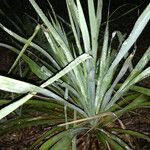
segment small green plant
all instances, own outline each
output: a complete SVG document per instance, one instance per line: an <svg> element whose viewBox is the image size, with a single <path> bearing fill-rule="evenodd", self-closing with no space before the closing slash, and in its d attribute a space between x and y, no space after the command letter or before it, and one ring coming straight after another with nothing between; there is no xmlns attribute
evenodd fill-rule
<svg viewBox="0 0 150 150"><path fill-rule="evenodd" d="M4 43L0 43L0 46L11 50L18 54L17 58L9 71L10 74L18 63L21 57L26 62L31 70L37 77L41 79L41 84L36 85L6 77L0 75L0 89L9 92L18 93L15 100L1 100L0 104L9 104L0 110L0 119L2 119L24 104L26 105L22 108L22 115L13 120L5 121L0 125L3 129L0 134L4 134L9 131L33 125L40 125L47 124L53 127L39 138L29 149L33 149L35 146L40 145L40 150L60 150L63 146L63 150L76 149L77 144L77 140L86 135L93 135L105 149L112 149L121 150L125 149L129 150L134 148L130 140L129 135L150 140L149 136L132 130L127 130L119 118L126 113L136 108L150 105L149 98L150 89L134 85L150 75L150 67L145 68L150 59L150 46L147 50L137 64L133 68L132 61L135 51L134 49L131 53L129 51L149 21L150 17L150 3L145 9L136 22L129 36L125 40L123 35L118 31L113 33L111 38L109 38L109 25L107 21L103 39L102 48L99 44L99 34L102 17L102 0L97 0L97 4L92 0L87 0L88 6L89 22L87 22L81 5L80 0L66 0L71 30L75 40L70 40L64 29L58 20L53 10L53 16L50 16L50 21L46 16L34 0L29 0L37 13L43 22L43 25L37 25L34 32L30 38L26 39L22 37L0 24L1 28L24 45L21 50ZM32 41L39 31L43 32L49 45L47 48L43 48ZM30 46L41 54L36 56L32 53L31 58L25 53ZM113 50L112 43L116 36L118 36L120 43L117 50ZM120 81L127 72L130 73L121 84ZM32 115L35 111L45 113L37 116ZM119 126L115 127L115 122L119 122ZM125 138L121 135L124 134ZM25 96L21 94L26 94Z"/></svg>

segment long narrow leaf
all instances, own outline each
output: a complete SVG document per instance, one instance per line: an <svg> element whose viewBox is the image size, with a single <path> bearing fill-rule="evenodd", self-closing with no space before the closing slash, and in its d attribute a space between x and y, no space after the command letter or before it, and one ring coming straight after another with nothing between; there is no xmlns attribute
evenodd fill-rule
<svg viewBox="0 0 150 150"><path fill-rule="evenodd" d="M41 87L45 87L51 84L58 79L70 71L78 65L88 59L92 58L90 55L85 53L86 54L82 54L82 55L78 57L67 66L57 74L41 85Z"/></svg>
<svg viewBox="0 0 150 150"><path fill-rule="evenodd" d="M121 69L115 80L112 84L110 88L106 93L102 104L102 109L106 106L110 99L112 95L114 88L116 85L124 75L126 72L128 68L129 70L129 67L131 63L132 57L133 59L133 54L131 54L126 60Z"/></svg>
<svg viewBox="0 0 150 150"><path fill-rule="evenodd" d="M148 140L150 140L150 137L142 133L136 131L123 129L115 128L110 129L113 131L116 131L120 133L127 134L140 138Z"/></svg>
<svg viewBox="0 0 150 150"><path fill-rule="evenodd" d="M56 67L56 68L60 69L60 68L56 62L49 53L45 52L47 51L45 50L38 45L32 42L31 41L30 46L31 46L37 50L50 60ZM28 41L26 39L20 36L7 28L0 23L0 28L1 28L5 31L10 35L22 43L24 43L24 44Z"/></svg>
<svg viewBox="0 0 150 150"><path fill-rule="evenodd" d="M26 95L26 96L19 100L11 104L0 110L0 119L1 119L16 109L22 105L31 98L32 98L33 95L37 93L35 92L41 92L41 93L51 97L51 96L55 98L58 100L62 101L66 103L67 101L64 100L55 94L45 89L41 89L51 84L55 81L62 77L63 76L74 68L81 63L87 59L91 58L91 56L87 54L83 54L77 58L72 62L65 68L62 70L57 74L41 85L41 88L36 87L38 86L33 86L34 89L32 89L32 85L31 84L23 83L25 82L18 81L8 78L1 76L2 79L6 79L4 81L0 80L2 85L5 85L0 89L12 92L25 92L23 93L30 92L34 92L36 93ZM78 109L77 107L71 104L67 103L68 106L73 106L73 107ZM17 84L16 87L16 89L14 89L14 83ZM24 86L20 86L20 83L22 85ZM25 89L22 88L25 86ZM82 109L81 112L83 113Z"/></svg>
<svg viewBox="0 0 150 150"><path fill-rule="evenodd" d="M28 47L32 41L33 39L36 35L40 29L40 25L37 25L33 34L27 41L25 45L23 47L15 61L10 69L8 73L10 73L12 70L16 65L23 54Z"/></svg>
<svg viewBox="0 0 150 150"><path fill-rule="evenodd" d="M124 56L129 50L134 43L137 39L149 21L150 19L150 4L148 4L148 6L146 8L140 16L136 22L129 36L123 43L117 56L116 57L116 58L112 64L110 68L111 71L121 60Z"/></svg>

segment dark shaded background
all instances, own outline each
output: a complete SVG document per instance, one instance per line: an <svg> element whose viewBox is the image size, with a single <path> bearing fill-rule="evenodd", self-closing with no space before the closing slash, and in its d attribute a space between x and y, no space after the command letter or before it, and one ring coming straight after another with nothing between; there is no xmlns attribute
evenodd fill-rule
<svg viewBox="0 0 150 150"><path fill-rule="evenodd" d="M111 0L110 10L110 14L116 9L120 6L122 5L129 4L124 7L115 13L111 19L114 19L125 13L131 9L135 6L139 6L137 9L126 15L112 22L110 22L110 32L111 34L114 30L118 30L124 33L125 33L129 34L133 27L133 26L139 15L147 5L150 1L148 0ZM28 0L0 0L0 9L4 11L6 13L7 17L11 18L15 23L15 19L13 15L14 11L20 17L22 17L25 13L30 15L37 19L37 15L35 11L31 5ZM150 44L150 25L147 25L146 27L139 38L137 42L138 49L136 54L135 63L136 63L146 50ZM53 7L56 13L64 19L68 21L67 9L66 8L65 0L49 0ZM45 13L48 9L49 11L49 6L47 2L47 0L36 0L36 1ZM108 10L108 6L109 0L103 0L104 4L103 11L103 22L105 22ZM4 24L7 27L16 32L14 27L11 26L5 18L0 15L0 22ZM2 41L6 41L5 36L7 36L0 28L0 42ZM87 5L87 0L81 0L83 8L86 13ZM8 55L8 57L9 58L5 59L4 60L4 64L6 60L8 60L8 65L10 60ZM7 55L7 54L2 53L2 55ZM0 71L3 70L1 66ZM7 6L6 2L7 2L9 6ZM0 64L2 60L0 60ZM0 53L2 52L1 50ZM5 67L6 69L6 64Z"/></svg>
<svg viewBox="0 0 150 150"><path fill-rule="evenodd" d="M126 4L130 4L116 12L112 19L113 19L124 13L128 11L135 6L141 5L136 10L127 15L123 17L118 20L114 21L112 26L113 26L112 30L121 30L124 32L129 32L131 28L134 24L136 20L138 17L138 11L141 12L147 5L150 1L149 0L103 0L104 5L103 10L103 18L106 18L107 13L108 9L108 5L109 1L111 1L110 9L110 13L120 6ZM26 13L32 16L37 16L33 8L29 2L29 0L0 0L0 9L2 9L5 13L6 11L6 15L11 18L13 12L17 12L15 13L21 15L25 13ZM49 0L53 7L56 13L66 20L68 19L67 11L66 7L65 0ZM35 1L39 4L43 11L47 12L47 11L49 8L47 1L48 0L37 0ZM87 8L86 3L87 5L87 0L81 0L83 8L85 9L85 12L87 12L86 10ZM3 17L2 19L0 14L0 22L4 20L4 19ZM9 7L6 6L6 2L8 3ZM105 21L105 19L102 20Z"/></svg>

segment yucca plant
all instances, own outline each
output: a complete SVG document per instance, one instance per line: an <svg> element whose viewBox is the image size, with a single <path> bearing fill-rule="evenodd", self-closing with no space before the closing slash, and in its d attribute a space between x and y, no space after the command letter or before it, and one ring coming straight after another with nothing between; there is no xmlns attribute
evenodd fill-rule
<svg viewBox="0 0 150 150"><path fill-rule="evenodd" d="M99 34L102 18L102 0L97 0L96 3L92 0L87 0L89 18L86 19L81 5L80 0L66 0L71 30L75 40L70 39L62 25L58 20L53 10L53 16L50 16L50 21L46 16L34 0L29 0L37 13L43 22L43 25L38 24L34 32L30 38L26 39L18 35L1 24L0 27L20 42L24 44L23 48L20 50L7 44L0 43L0 46L11 50L19 55L9 71L10 74L18 63L20 57L26 62L33 73L42 80L35 85L3 76L0 76L0 89L7 92L18 93L13 100L1 100L1 104L8 104L0 110L0 119L2 119L24 104L21 115L15 119L3 121L0 126L4 130L0 131L1 135L9 131L13 131L17 129L33 125L41 125L46 124L53 127L41 136L29 149L34 149L35 146L40 146L39 150L46 150L50 149L54 150L61 149L67 150L71 149L75 150L79 144L81 139L85 140L82 145L82 149L94 149L100 145L105 149L114 149L118 150L127 149L127 150L135 148L131 141L129 135L149 140L149 136L138 132L126 129L120 118L124 114L136 108L150 105L149 98L150 89L134 85L150 75L150 67L145 67L150 59L150 46L146 51L143 56L135 66L132 65L132 61L135 51L132 47L143 30L149 21L150 17L150 3L145 9L136 22L129 36L125 39L119 31L113 32L112 37L109 36L109 19L107 18L106 28L103 37L103 43L99 43ZM49 44L47 48L43 48L32 41L40 29L43 32ZM114 50L112 46L113 41L116 36L119 38L119 45L117 50ZM31 58L24 52L30 51L29 47L35 50L31 52ZM35 111L40 112L38 116L33 115ZM34 51L38 51L39 54L35 56ZM93 138L100 142L97 144ZM125 74L127 76L122 80ZM26 94L25 96L21 94Z"/></svg>

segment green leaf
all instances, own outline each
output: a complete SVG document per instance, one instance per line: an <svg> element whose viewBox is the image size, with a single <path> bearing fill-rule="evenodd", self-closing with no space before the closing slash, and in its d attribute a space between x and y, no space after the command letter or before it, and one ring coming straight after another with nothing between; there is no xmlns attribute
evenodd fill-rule
<svg viewBox="0 0 150 150"><path fill-rule="evenodd" d="M149 76L150 76L150 67L147 68L142 72L143 69L146 65L150 59L150 47L149 47L142 57L138 63L127 78L119 89L114 95L107 106L107 108L106 109L111 107L115 102L117 102L119 98L125 94L130 88L132 86L136 83L145 78Z"/></svg>
<svg viewBox="0 0 150 150"><path fill-rule="evenodd" d="M23 117L16 117L15 119L11 120L9 120L1 124L0 125L1 130L0 132L0 136L2 136L8 133L11 133L16 131L17 130L33 126L45 125L54 126L54 125L59 123L59 122L63 121L63 119L55 118L46 117L42 116L34 117L26 115L23 115Z"/></svg>
<svg viewBox="0 0 150 150"><path fill-rule="evenodd" d="M96 92L95 104L96 108L96 114L97 114L102 103L103 98L104 94L105 93L107 89L109 84L110 84L111 79L112 79L110 75L109 79L105 80L104 79L105 74L107 70L106 69L106 64L107 66L106 62L107 64L106 60L108 52L108 45L109 33L108 24L107 24L105 29L104 38L102 50L100 59L99 72L97 87ZM100 85L104 84L103 85L103 86Z"/></svg>
<svg viewBox="0 0 150 150"><path fill-rule="evenodd" d="M41 67L35 62L27 56L24 54L22 54L22 58L29 66L32 72L38 77L43 80L45 80L49 77L51 76L49 74L44 72L44 67L45 66ZM4 47L18 54L19 54L20 51L17 49L7 44L1 43L0 42L0 47Z"/></svg>
<svg viewBox="0 0 150 150"><path fill-rule="evenodd" d="M55 67L59 69L60 68L56 62L50 54L45 51L47 50L45 50L38 45L32 42L31 41L30 46L34 48L46 57L55 65ZM20 36L7 28L0 23L0 28L1 28L10 35L20 42L25 44L27 41L26 39Z"/></svg>
<svg viewBox="0 0 150 150"><path fill-rule="evenodd" d="M56 150L60 150L60 146L62 149L61 143L65 146L66 143L66 146L70 146L70 143L75 135L80 133L81 132L82 132L86 129L82 128L77 129L79 128L75 129L71 129L58 133L57 133L43 144L42 145L40 148L40 150L47 150L51 149L55 150L56 147ZM69 149L64 149L67 150Z"/></svg>
<svg viewBox="0 0 150 150"><path fill-rule="evenodd" d="M60 78L73 69L78 65L88 59L93 58L88 54L85 53L83 54L78 57L67 66L57 74L41 85L41 87L45 87L51 84L55 81L59 79Z"/></svg>
<svg viewBox="0 0 150 150"><path fill-rule="evenodd" d="M96 15L97 19L97 32L100 28L100 27L102 19L102 12L103 4L103 0L98 0L97 7Z"/></svg>
<svg viewBox="0 0 150 150"><path fill-rule="evenodd" d="M136 131L123 129L115 128L110 129L113 131L114 131L125 134L131 135L135 137L144 139L149 140L150 140L150 136L148 136L142 133Z"/></svg>
<svg viewBox="0 0 150 150"><path fill-rule="evenodd" d="M111 98L113 92L115 87L117 84L121 79L124 75L126 73L127 69L129 69L131 62L132 59L134 54L133 54L129 55L129 56L124 63L116 78L112 84L110 88L106 93L101 107L103 108L101 109L104 109Z"/></svg>
<svg viewBox="0 0 150 150"><path fill-rule="evenodd" d="M106 143L107 141L104 134L100 132L96 132L98 133L96 134L98 139L101 145L102 144L105 148L106 150L107 148L107 144Z"/></svg>
<svg viewBox="0 0 150 150"><path fill-rule="evenodd" d="M99 30L98 25L97 18L95 10L94 0L88 0L88 6L89 16L90 26L91 36L92 54L95 59L96 62L97 53L98 45L98 40ZM100 13L99 15L101 15Z"/></svg>
<svg viewBox="0 0 150 150"><path fill-rule="evenodd" d="M78 15L79 22L81 31L84 44L84 48L86 53L89 53L91 48L90 47L90 39L87 25L83 11L81 4L79 0L77 0Z"/></svg>
<svg viewBox="0 0 150 150"><path fill-rule="evenodd" d="M42 145L39 149L40 150L47 150L51 149L53 145L54 145L58 142L64 137L67 136L68 132L69 134L69 129L68 131L64 131L56 134L51 138L44 143Z"/></svg>
<svg viewBox="0 0 150 150"><path fill-rule="evenodd" d="M139 96L131 102L126 106L124 107L120 110L116 112L116 114L118 117L129 111L139 107L143 105L142 104L149 100L149 97L142 95Z"/></svg>
<svg viewBox="0 0 150 150"><path fill-rule="evenodd" d="M34 0L29 0L30 4L31 3L35 10L38 14L47 27L49 32L53 35L54 38L58 43L62 49L68 61L69 62L73 60L73 58L70 51L68 46L58 33L51 23L43 12Z"/></svg>
<svg viewBox="0 0 150 150"><path fill-rule="evenodd" d="M59 150L63 147L64 150L72 150L72 145L71 147L72 142L72 138L71 138L67 136L67 137L62 138L62 139L55 144L51 149L52 150ZM44 148L44 150L45 150L45 149Z"/></svg>
<svg viewBox="0 0 150 150"><path fill-rule="evenodd" d="M145 87L137 86L134 85L130 87L130 90L135 91L139 93L143 94L147 96L150 96L150 89ZM122 84L120 83L121 84L117 84L116 88L115 86L116 89L120 88Z"/></svg>
<svg viewBox="0 0 150 150"><path fill-rule="evenodd" d="M123 43L115 59L111 65L108 71L103 80L108 82L112 76L114 71L114 70L121 60L127 53L131 47L137 39L146 25L150 19L150 4L149 4L140 16L136 22L129 36ZM139 62L136 66L131 73L131 74L126 80L124 83L124 85L115 93L113 97L110 101L105 110L111 107L125 92L129 90L130 86L133 84L129 84L131 85L129 86L126 85L135 77L140 73L149 60L150 59L149 56L150 48L148 48L148 49L143 56ZM142 74L144 76L140 78L143 78L145 76L146 78L146 75ZM146 73L145 71L144 73Z"/></svg>
<svg viewBox="0 0 150 150"><path fill-rule="evenodd" d="M80 42L80 30L79 32L80 28L79 30L79 25L76 12L77 12L77 9L75 4L74 1L66 0L68 12L71 25L73 33L75 38L76 44L78 48L79 52L79 54L82 54L83 52Z"/></svg>
<svg viewBox="0 0 150 150"><path fill-rule="evenodd" d="M29 46L31 42L36 35L40 29L40 25L37 25L33 34L26 42L19 54L15 61L10 69L8 73L10 73L14 67L15 67L19 60L22 56L25 51Z"/></svg>
<svg viewBox="0 0 150 150"><path fill-rule="evenodd" d="M128 150L132 150L132 148L131 148L120 138L114 134L109 133L109 132L102 130L100 130L112 140L116 142L125 149ZM109 141L108 140L108 142L109 142ZM111 143L112 143L112 142L111 141Z"/></svg>
<svg viewBox="0 0 150 150"><path fill-rule="evenodd" d="M121 60L129 50L137 39L149 21L150 19L150 4L148 4L148 6L146 8L140 16L136 22L129 36L123 43L119 51L119 52L116 57L110 68L110 70L114 70L113 69Z"/></svg>
<svg viewBox="0 0 150 150"><path fill-rule="evenodd" d="M53 97L56 101L59 101L65 103L69 106L70 106L74 109L79 108L74 105L68 102L59 96L50 91L43 89L45 87L51 84L55 81L57 80L73 69L78 65L87 59L91 58L91 56L87 54L83 54L77 58L73 61L67 66L62 70L54 76L44 83L39 87L36 86L31 84L16 80L12 79L2 76L0 76L0 84L4 86L1 86L0 89L3 90L11 92L20 93L34 92L34 93L26 95L26 96L15 102L5 107L0 110L0 119L1 119L19 107L29 100L32 96L36 94L36 92L43 94L49 97ZM80 108L79 110L84 114L85 114Z"/></svg>
<svg viewBox="0 0 150 150"><path fill-rule="evenodd" d="M49 92L48 90L41 88L32 84L17 80L6 77L0 75L0 86L1 84L0 89L1 90L9 92L18 93L22 93L35 92L43 94L45 93L45 94Z"/></svg>
<svg viewBox="0 0 150 150"><path fill-rule="evenodd" d="M57 130L57 132L61 130L62 129L56 128L52 128L51 130L47 131L36 140L27 150L32 150L43 141L46 137L51 136L53 135L51 134L54 134Z"/></svg>
<svg viewBox="0 0 150 150"><path fill-rule="evenodd" d="M116 150L124 150L125 147L123 147L118 143L110 136L107 134L103 132L98 131L101 132L97 134L99 134L98 139L101 140L99 141L103 143L102 144L106 147L108 147L108 143L109 144ZM104 137L103 138L102 140L100 136Z"/></svg>

